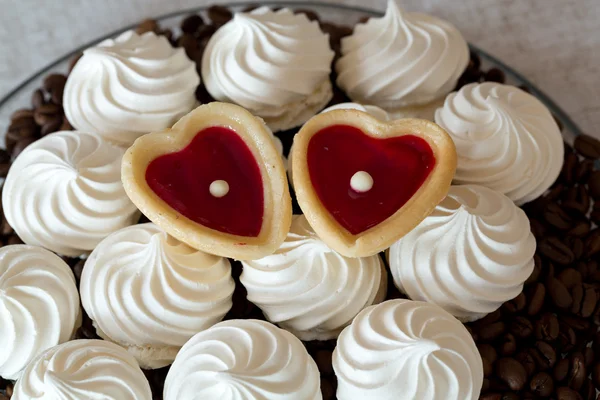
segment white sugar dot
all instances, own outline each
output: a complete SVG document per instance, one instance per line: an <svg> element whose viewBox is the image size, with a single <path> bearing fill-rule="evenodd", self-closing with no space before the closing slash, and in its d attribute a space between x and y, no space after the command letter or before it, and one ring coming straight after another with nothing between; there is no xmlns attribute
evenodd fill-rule
<svg viewBox="0 0 600 400"><path fill-rule="evenodd" d="M209 190L211 195L215 197L219 198L223 197L228 194L229 190L229 186L227 182L223 180L214 180L210 185Z"/></svg>
<svg viewBox="0 0 600 400"><path fill-rule="evenodd" d="M357 192L362 193L369 191L373 186L374 182L372 176L368 173L364 171L357 171L352 177L350 181L350 185L353 190Z"/></svg>

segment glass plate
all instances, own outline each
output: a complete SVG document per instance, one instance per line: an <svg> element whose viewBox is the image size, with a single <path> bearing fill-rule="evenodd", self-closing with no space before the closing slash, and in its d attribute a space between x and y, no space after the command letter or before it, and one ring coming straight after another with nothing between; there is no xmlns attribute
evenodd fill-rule
<svg viewBox="0 0 600 400"><path fill-rule="evenodd" d="M30 98L33 91L41 86L44 76L53 72L67 73L69 60L77 53L107 38L113 37L136 26L132 25L108 34L91 42L86 44L43 68L10 92L7 96L0 100L0 143L4 144L3 137L8 126L11 113L20 108L30 107ZM509 84L524 86L544 103L562 124L565 141L572 144L574 137L582 132L561 108L556 105L551 99L519 73L494 57L470 44L471 49L480 56L484 68L496 67L504 72ZM314 10L319 14L322 20L345 25L353 25L363 16L381 16L382 12L366 8L323 3L323 2L300 1L283 3L276 1L266 1L259 4L275 7L287 7L293 9L301 8ZM208 6L204 6L176 12L157 18L163 28L170 28L175 32L179 33L179 23L182 17L192 13L204 14ZM256 2L222 4L236 11L251 5L256 5Z"/></svg>

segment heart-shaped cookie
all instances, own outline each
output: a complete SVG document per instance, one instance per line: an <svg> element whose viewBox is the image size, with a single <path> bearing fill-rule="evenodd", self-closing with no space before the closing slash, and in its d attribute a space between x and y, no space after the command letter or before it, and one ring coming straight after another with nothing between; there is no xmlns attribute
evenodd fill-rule
<svg viewBox="0 0 600 400"><path fill-rule="evenodd" d="M311 225L322 239L333 249L346 256L355 257L369 256L385 249L420 223L447 194L455 172L457 159L454 143L446 132L433 122L416 119L404 119L388 122L380 121L364 112L356 110L334 110L314 117L306 123L295 138L291 156L295 190L299 204Z"/></svg>
<svg viewBox="0 0 600 400"><path fill-rule="evenodd" d="M276 149L270 132L263 121L239 106L222 103L211 103L197 108L179 120L171 129L142 136L128 150L123 158L122 177L125 190L135 205L151 220L171 235L195 248L212 254L244 260L261 258L274 252L284 240L291 224L291 203L285 171L281 158Z"/></svg>

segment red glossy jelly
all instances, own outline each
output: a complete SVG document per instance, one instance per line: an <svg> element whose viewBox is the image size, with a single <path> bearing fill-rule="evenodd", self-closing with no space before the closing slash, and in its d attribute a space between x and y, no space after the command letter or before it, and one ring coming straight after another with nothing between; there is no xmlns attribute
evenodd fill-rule
<svg viewBox="0 0 600 400"><path fill-rule="evenodd" d="M264 199L262 179L258 164L250 149L235 131L222 127L210 127L199 132L187 147L178 152L162 155L151 162L146 169L146 180L150 187L157 195L174 209L191 220L215 230L240 236L255 237L260 234L264 210ZM211 182L223 180L228 183L229 191L222 197L213 196L210 191Z"/></svg>
<svg viewBox="0 0 600 400"><path fill-rule="evenodd" d="M353 235L359 234L387 219L403 206L418 190L434 168L436 160L431 147L424 139L411 135L382 139L372 138L357 128L345 125L335 125L321 130L312 137L308 146L307 159L310 178L317 194L322 203L340 225ZM373 184L370 190L358 193L350 184L352 176L359 171L367 172L373 178Z"/></svg>

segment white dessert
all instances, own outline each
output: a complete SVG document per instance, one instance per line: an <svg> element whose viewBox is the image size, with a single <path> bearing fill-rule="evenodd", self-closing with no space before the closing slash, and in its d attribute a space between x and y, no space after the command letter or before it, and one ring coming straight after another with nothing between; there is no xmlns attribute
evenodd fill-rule
<svg viewBox="0 0 600 400"><path fill-rule="evenodd" d="M103 340L74 340L52 348L42 354L27 366L21 378L17 381L11 400L36 400L40 399L49 400L80 400L84 399L121 400L133 399L138 400L152 400L152 395L149 383L134 358L118 345Z"/></svg>
<svg viewBox="0 0 600 400"><path fill-rule="evenodd" d="M78 293L74 276L69 266L58 256L42 248L24 245L13 245L0 248L0 376L5 379L12 380L18 379L22 371L32 359L51 347L70 340L81 323L81 313Z"/></svg>
<svg viewBox="0 0 600 400"><path fill-rule="evenodd" d="M163 395L165 400L223 399L258 400L321 400L320 377L316 364L307 352L302 342L290 333L264 321L254 320L230 320L216 324L211 328L196 335L186 343L178 354L166 378Z"/></svg>
<svg viewBox="0 0 600 400"><path fill-rule="evenodd" d="M474 321L496 310L505 302L511 300L521 292L525 281L533 271L536 242L531 232L528 217L510 199L502 194L481 186L465 185L451 187L448 197L422 223L392 246L389 251L389 264L396 286L411 298L437 304L462 321Z"/></svg>
<svg viewBox="0 0 600 400"><path fill-rule="evenodd" d="M311 21L303 14L295 14L287 8L272 12L268 7L261 7L249 13L238 13L212 36L204 52L202 63L202 78L208 91L216 100L238 104L264 120L274 132L285 130L301 125L323 108L333 96L329 75L334 54L330 47L328 36L321 31L317 22Z"/></svg>
<svg viewBox="0 0 600 400"><path fill-rule="evenodd" d="M469 59L469 51L467 43L459 31L449 23L433 16L419 13L411 13L401 10L394 0L389 0L385 16L381 18L372 18L367 22L356 26L352 35L342 39L341 48L342 56L335 66L338 74L337 83L353 101L364 104L372 104L385 109L389 112L404 107L421 106L443 97L455 88L459 78L468 65Z"/></svg>
<svg viewBox="0 0 600 400"><path fill-rule="evenodd" d="M26 244L41 246L60 254L70 256L79 256L93 250L99 242L111 233L136 222L141 214L127 196L121 181L121 161L124 150L107 142L99 135L75 131L61 131L46 136L27 147L12 164L5 182L2 197L3 208L7 221Z"/></svg>
<svg viewBox="0 0 600 400"><path fill-rule="evenodd" d="M150 32L139 35L132 31L127 31L116 38L106 40L94 47L87 49L70 74L65 87L63 105L66 117L76 129L100 134L107 139L124 146L130 146L136 138L149 132L158 131L171 127L178 119L189 112L196 105L195 91L200 82L195 64L187 56L183 48L173 48L166 38Z"/></svg>
<svg viewBox="0 0 600 400"><path fill-rule="evenodd" d="M93 321L99 336L120 344L133 354L143 368L158 368L170 364L183 344L195 334L208 328L220 321L232 306L232 296L235 284L231 276L231 266L227 259L197 251L169 236L151 222L126 228L114 233L101 242L86 261L81 278L80 290L83 307Z"/></svg>
<svg viewBox="0 0 600 400"><path fill-rule="evenodd" d="M455 143L458 156L458 163L455 179L456 184L476 184L485 186L505 194L520 206L539 197L555 182L561 171L564 153L564 144L559 128L546 106L533 96L517 87L490 82L480 84L470 84L451 94L446 98L444 106L436 111L435 122L444 128L450 135Z"/></svg>
<svg viewBox="0 0 600 400"><path fill-rule="evenodd" d="M478 399L483 382L483 367L481 357L471 336L462 324L442 309L432 304L399 299L387 301L363 310L341 334L333 354L333 366L338 382L337 399L342 400L474 400Z"/></svg>
<svg viewBox="0 0 600 400"><path fill-rule="evenodd" d="M268 320L293 333L302 340L326 340L336 338L343 328L365 307L381 302L385 298L387 287L387 275L381 258L377 255L361 258L347 258L333 251L317 236L303 215L296 215L293 219L292 225L284 243L274 254L257 260L243 262L243 270L240 280L248 292L248 299L262 310Z"/></svg>
<svg viewBox="0 0 600 400"><path fill-rule="evenodd" d="M323 113L340 109L352 109L362 111L367 113L381 121L388 121L391 119L389 114L386 111L379 107L371 105L364 105L357 103L353 103L349 102L347 103L341 103L327 108L320 113Z"/></svg>

